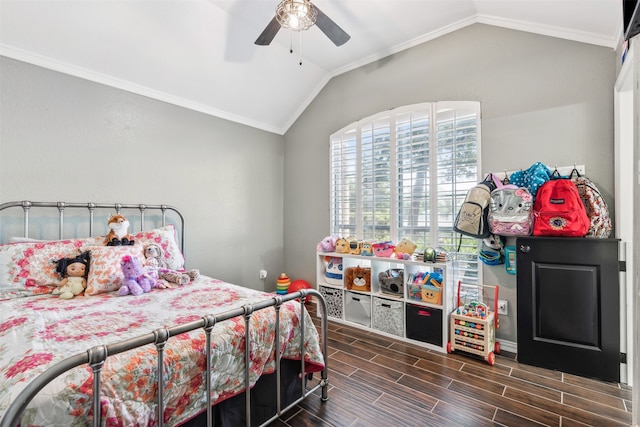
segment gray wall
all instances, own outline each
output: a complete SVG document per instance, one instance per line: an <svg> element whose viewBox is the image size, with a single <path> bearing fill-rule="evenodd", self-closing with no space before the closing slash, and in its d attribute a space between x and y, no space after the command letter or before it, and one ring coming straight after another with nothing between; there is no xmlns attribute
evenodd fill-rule
<svg viewBox="0 0 640 427"><path fill-rule="evenodd" d="M482 169L486 171L525 168L537 160L552 165L586 164L588 174L599 186L611 208L613 208L614 180L613 155L613 90L616 74L616 53L612 49L495 27L476 24L333 78L285 135L284 216L284 266L290 277L315 282L315 247L318 241L329 233L329 135L350 123L378 112L398 106L427 101L462 100L480 101L482 110ZM502 267L484 267L484 284L500 284L500 297L509 301L510 316L501 316L498 338L516 342L516 310L515 277L507 274Z"/></svg>
<svg viewBox="0 0 640 427"><path fill-rule="evenodd" d="M274 290L276 275L283 269L283 137L98 84L6 58L0 58L0 203L15 200L123 203L169 204L181 209L187 220L186 240L187 265L211 276L257 289ZM263 267L271 273L266 282L259 281L258 272Z"/></svg>
<svg viewBox="0 0 640 427"><path fill-rule="evenodd" d="M182 209L187 219L187 264L209 275L258 289L274 290L276 274L285 270L291 278L315 282L315 245L329 232L328 135L356 120L393 107L427 101L450 100L477 100L482 105L482 162L484 171L524 168L536 161L559 165L586 164L588 175L598 184L613 209L613 93L617 56L612 49L477 24L333 78L283 137L2 57L0 56L0 202L23 199L171 204ZM510 302L510 316L502 317L498 337L515 342L515 279L499 267L484 268L484 283L501 285L501 296ZM268 269L270 278L264 283L257 278L260 268Z"/></svg>

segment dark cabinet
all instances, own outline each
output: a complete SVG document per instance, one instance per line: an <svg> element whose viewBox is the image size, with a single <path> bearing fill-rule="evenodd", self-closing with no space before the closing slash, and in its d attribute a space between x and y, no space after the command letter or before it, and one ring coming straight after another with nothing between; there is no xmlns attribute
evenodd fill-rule
<svg viewBox="0 0 640 427"><path fill-rule="evenodd" d="M607 381L620 382L620 344L618 240L612 239L560 238L548 237L524 237L516 240L517 262L517 356L518 362Z"/></svg>

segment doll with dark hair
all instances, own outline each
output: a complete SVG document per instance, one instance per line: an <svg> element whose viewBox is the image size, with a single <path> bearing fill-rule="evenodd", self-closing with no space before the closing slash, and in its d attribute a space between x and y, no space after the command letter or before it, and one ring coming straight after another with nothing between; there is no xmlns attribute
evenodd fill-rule
<svg viewBox="0 0 640 427"><path fill-rule="evenodd" d="M51 293L58 295L62 299L70 299L77 295L83 293L86 288L87 284L86 280L89 272L90 254L88 251L80 254L74 257L66 257L55 261L56 265L56 272L63 278L56 289Z"/></svg>

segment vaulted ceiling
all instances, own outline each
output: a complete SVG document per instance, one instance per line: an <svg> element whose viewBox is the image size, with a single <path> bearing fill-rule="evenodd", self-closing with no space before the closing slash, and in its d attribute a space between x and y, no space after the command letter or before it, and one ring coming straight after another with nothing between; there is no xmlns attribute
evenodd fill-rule
<svg viewBox="0 0 640 427"><path fill-rule="evenodd" d="M483 23L609 47L615 49L622 33L622 2L618 0L314 0L314 4L352 37L346 44L337 47L315 26L298 34L282 28L269 46L257 46L254 42L273 17L278 0L0 0L0 55L20 60L109 85L282 135L332 77L378 59L475 23Z"/></svg>

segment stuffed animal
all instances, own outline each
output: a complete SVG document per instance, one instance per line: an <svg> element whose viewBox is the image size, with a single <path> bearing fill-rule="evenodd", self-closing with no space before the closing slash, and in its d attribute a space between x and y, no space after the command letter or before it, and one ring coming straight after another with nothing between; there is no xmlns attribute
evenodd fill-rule
<svg viewBox="0 0 640 427"><path fill-rule="evenodd" d="M60 274L63 278L56 289L51 293L58 295L62 299L70 299L84 292L86 288L87 284L86 280L89 270L90 253L86 251L75 257L62 258L56 261L56 272Z"/></svg>
<svg viewBox="0 0 640 427"><path fill-rule="evenodd" d="M124 278L121 286L118 291L118 295L122 296L131 294L136 296L144 293L148 293L156 284L156 280L150 275L146 271L139 259L126 254L122 259L120 264Z"/></svg>
<svg viewBox="0 0 640 427"><path fill-rule="evenodd" d="M360 251L360 255L365 256L372 256L374 255L373 242L369 241L363 241L361 247Z"/></svg>
<svg viewBox="0 0 640 427"><path fill-rule="evenodd" d="M347 290L354 290L370 292L371 290L371 268L358 266L356 267L352 267L347 269L345 279L346 286Z"/></svg>
<svg viewBox="0 0 640 427"><path fill-rule="evenodd" d="M342 257L324 256L324 271L325 281L330 284L342 286L343 282L343 261Z"/></svg>
<svg viewBox="0 0 640 427"><path fill-rule="evenodd" d="M125 217L119 214L117 214L110 217L108 221L108 227L110 230L105 239L105 244L108 246L122 246L133 245L134 242L128 232L129 222Z"/></svg>
<svg viewBox="0 0 640 427"><path fill-rule="evenodd" d="M338 238L337 236L333 235L323 238L317 245L317 251L320 252L333 252L335 249L335 245Z"/></svg>
<svg viewBox="0 0 640 427"><path fill-rule="evenodd" d="M363 242L358 240L354 237L347 237L347 241L349 242L349 253L352 254L356 255L360 255L362 248L362 244Z"/></svg>
<svg viewBox="0 0 640 427"><path fill-rule="evenodd" d="M340 253L348 253L350 252L350 248L349 243L346 239L342 238L340 238L336 240L335 245L335 252Z"/></svg>
<svg viewBox="0 0 640 427"><path fill-rule="evenodd" d="M417 247L418 246L406 238L403 238L396 246L395 250L396 258L399 259L403 259L407 260L411 258Z"/></svg>
<svg viewBox="0 0 640 427"><path fill-rule="evenodd" d="M145 267L147 268L147 272L158 281L157 286L155 287L165 288L170 287L174 284L179 285L184 285L199 277L199 270L193 269L185 272L169 269L163 257L163 250L158 244L152 243L146 245L143 250L145 258Z"/></svg>

